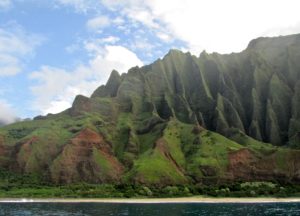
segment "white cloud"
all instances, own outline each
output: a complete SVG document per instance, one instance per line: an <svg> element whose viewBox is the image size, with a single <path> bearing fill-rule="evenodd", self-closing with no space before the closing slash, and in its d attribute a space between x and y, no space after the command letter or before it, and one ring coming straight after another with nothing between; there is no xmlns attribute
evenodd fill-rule
<svg viewBox="0 0 300 216"><path fill-rule="evenodd" d="M121 70L122 72L126 71L131 67L138 65L138 66L142 66L143 64L141 60L132 52L127 49L127 48L120 46L106 46L107 54L105 58L106 60L116 63Z"/></svg>
<svg viewBox="0 0 300 216"><path fill-rule="evenodd" d="M125 20L121 17L116 17L113 21L114 24L119 25L126 23L125 22Z"/></svg>
<svg viewBox="0 0 300 216"><path fill-rule="evenodd" d="M288 26L284 27L276 27L269 29L263 33L263 35L267 35L270 36L278 34L281 35L287 35L291 34L300 33L300 19L299 22L293 25Z"/></svg>
<svg viewBox="0 0 300 216"><path fill-rule="evenodd" d="M121 39L119 37L111 36L104 38L102 40L103 43L108 43L113 44L119 41Z"/></svg>
<svg viewBox="0 0 300 216"><path fill-rule="evenodd" d="M95 31L106 27L110 25L110 19L108 17L104 16L100 16L93 18L89 20L88 20L86 25L89 30Z"/></svg>
<svg viewBox="0 0 300 216"><path fill-rule="evenodd" d="M22 71L22 69L25 63L34 53L35 48L44 40L41 36L31 34L25 31L19 26L14 24L12 28L10 27L7 29L0 28L0 76L12 76L17 74Z"/></svg>
<svg viewBox="0 0 300 216"><path fill-rule="evenodd" d="M8 54L1 54L0 52L0 76L11 76L15 75L21 71L21 66L19 61L20 60L15 57Z"/></svg>
<svg viewBox="0 0 300 216"><path fill-rule="evenodd" d="M69 108L71 106L70 102L62 100L58 100L56 101L52 101L50 102L50 106L45 110L43 112L44 114L51 113L58 113Z"/></svg>
<svg viewBox="0 0 300 216"><path fill-rule="evenodd" d="M11 0L0 0L0 11L2 9L6 9L10 8L12 4Z"/></svg>
<svg viewBox="0 0 300 216"><path fill-rule="evenodd" d="M16 119L15 111L14 110L10 104L9 104L5 101L4 100L0 100L0 124L6 124L13 123Z"/></svg>
<svg viewBox="0 0 300 216"><path fill-rule="evenodd" d="M131 8L131 10L126 10L126 14L128 13L129 18L133 19L134 20L138 21L142 23L148 27L158 29L159 27L159 25L155 22L154 17L155 16L152 16L151 12L147 10L140 10L140 8Z"/></svg>
<svg viewBox="0 0 300 216"><path fill-rule="evenodd" d="M93 9L94 9L97 4L97 0L55 0L56 3L60 5L66 6L70 6L74 7L75 10L80 13L86 13L88 10Z"/></svg>
<svg viewBox="0 0 300 216"><path fill-rule="evenodd" d="M188 50L198 54L205 48L209 53L214 51L222 53L238 52L245 49L251 39L262 36L273 36L299 33L300 29L299 27L300 19L298 8L300 8L300 2L297 0L254 0L250 1L230 0L225 1L221 0L213 0L209 1L205 0L174 0L170 1L154 0L86 0L56 0L67 4L72 5L76 8L94 8L95 12L100 5L103 5L114 13L118 13L120 24L112 22L119 29L124 29L124 33L130 33L129 29L124 27L123 21L126 20L127 27L129 19L132 23L129 24L134 26L134 22L140 23L155 32L157 37L164 42L168 42L174 39L178 39L184 42Z"/></svg>
<svg viewBox="0 0 300 216"><path fill-rule="evenodd" d="M131 44L130 42L130 47L134 50L143 50L149 53L155 48L156 44L154 44L154 43L147 40L147 38L138 38L140 37L136 38Z"/></svg>
<svg viewBox="0 0 300 216"><path fill-rule="evenodd" d="M180 0L165 1L157 0L147 0L143 1L135 0L117 1L101 0L106 7L142 24L158 32L162 29L172 38L180 39L186 43L188 49L195 53L199 53L203 48L210 52L215 51L223 53L228 53L234 51L240 51L245 48L251 39L261 36L273 36L283 34L299 33L299 28L294 27L300 22L299 12L300 4L299 0L267 0L263 1L257 0L249 1L229 0L225 1L221 0L213 0L209 1L203 0L188 0L184 1ZM157 36L163 40L168 38L158 34Z"/></svg>
<svg viewBox="0 0 300 216"><path fill-rule="evenodd" d="M31 73L30 78L39 81L37 85L31 87L31 91L35 95L35 99L33 102L33 109L42 113L43 114L60 112L69 107L70 107L76 95L81 94L88 96L99 86L105 83L111 71L115 69L121 72L125 72L130 68L137 65L142 67L143 63L136 55L125 47L110 45L103 46L90 42L86 46L87 50L92 56L88 64L78 66L72 70L67 70L48 66L44 66L38 71Z"/></svg>
<svg viewBox="0 0 300 216"><path fill-rule="evenodd" d="M81 49L80 48L80 47L78 43L74 43L70 45L66 47L65 46L65 50L67 53L71 53L70 54L75 52Z"/></svg>
<svg viewBox="0 0 300 216"><path fill-rule="evenodd" d="M167 42L171 42L172 40L172 38L170 37L171 36L163 32L157 32L157 34L156 34L158 38L160 38L162 41Z"/></svg>

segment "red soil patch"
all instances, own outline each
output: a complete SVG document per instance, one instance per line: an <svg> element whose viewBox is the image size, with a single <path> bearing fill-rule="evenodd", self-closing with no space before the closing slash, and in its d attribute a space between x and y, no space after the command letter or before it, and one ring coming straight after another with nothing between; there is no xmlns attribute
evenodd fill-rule
<svg viewBox="0 0 300 216"><path fill-rule="evenodd" d="M229 153L229 157L230 167L233 168L237 166L245 165L249 165L253 159L253 156L251 152L247 149L242 149L237 151L231 152Z"/></svg>
<svg viewBox="0 0 300 216"><path fill-rule="evenodd" d="M253 163L254 159L254 157L252 153L247 149L243 149L232 152L230 152L228 156L229 158L229 163L228 170L231 177L229 178L238 179L251 179L252 177L252 168L251 164Z"/></svg>
<svg viewBox="0 0 300 216"><path fill-rule="evenodd" d="M104 140L103 136L95 132L90 129L86 128L87 129L83 129L75 138L71 139L71 144L76 146L80 148L84 148L85 150L90 149L90 150L94 147L95 147L106 153L110 155L112 155L112 152L111 145Z"/></svg>
<svg viewBox="0 0 300 216"><path fill-rule="evenodd" d="M243 149L229 153L229 161L228 172L230 175L231 179L239 180L237 179L250 181L253 180L277 180L285 182L291 181L296 182L300 182L300 158L299 160L300 151L292 154L288 156L286 163L287 163L285 170L279 170L277 165L276 152L271 155L267 156L256 156L254 153L247 149Z"/></svg>
<svg viewBox="0 0 300 216"><path fill-rule="evenodd" d="M31 155L32 151L32 144L38 140L38 139L35 135L28 140L22 144L21 145L19 149L17 156L16 154L18 164L21 170L24 171L25 169L26 164Z"/></svg>
<svg viewBox="0 0 300 216"><path fill-rule="evenodd" d="M115 181L119 180L124 169L121 163L117 159L114 155L110 144L106 142L103 136L95 132L90 129L84 129L65 146L62 152L58 158L59 160L59 166L55 166L57 170L53 170L52 173L53 180L57 182L68 182L83 181L99 183L104 182L108 182ZM106 170L94 160L93 152L96 151L105 158L106 162L111 166L111 170Z"/></svg>

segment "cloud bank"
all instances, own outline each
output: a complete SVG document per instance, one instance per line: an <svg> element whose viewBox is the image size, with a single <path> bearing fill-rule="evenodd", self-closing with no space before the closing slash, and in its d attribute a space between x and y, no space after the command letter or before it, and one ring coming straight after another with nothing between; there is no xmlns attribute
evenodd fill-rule
<svg viewBox="0 0 300 216"><path fill-rule="evenodd" d="M0 101L0 126L3 125L9 124L15 122L17 118L15 115L15 112L11 105L6 102L7 101L1 100Z"/></svg>
<svg viewBox="0 0 300 216"><path fill-rule="evenodd" d="M29 60L33 54L34 56L34 51L37 46L41 44L44 39L40 35L31 34L27 32L21 27L13 23L12 26L5 27L5 29L0 27L0 77L7 76L13 76L21 72L23 68L25 63Z"/></svg>
<svg viewBox="0 0 300 216"><path fill-rule="evenodd" d="M251 39L262 36L274 36L282 34L286 34L299 33L300 19L298 9L300 6L300 2L296 0L269 0L261 1L257 0L249 1L229 0L225 1L219 0L206 1L202 0L174 0L171 2L167 1L153 0L137 1L139 0L116 1L102 0L102 3L112 11L119 11L122 15L141 23L157 32L157 36L162 33L161 30L164 29L163 34L165 38L173 37L185 41L187 49L197 54L204 49L210 52L216 51L222 53L238 52L246 48L247 44Z"/></svg>
<svg viewBox="0 0 300 216"><path fill-rule="evenodd" d="M69 70L60 68L56 68L49 66L44 66L40 68L41 69L30 74L30 78L38 82L38 84L31 87L31 90L35 97L33 104L33 109L43 114L54 113L60 112L70 107L76 95L80 94L88 96L99 86L105 83L112 70L115 69L121 72L127 72L128 69L134 66L142 66L143 62L132 52L126 48L121 46L109 45L103 46L95 41L89 41L85 43L85 47L92 57L87 64L81 64L74 68Z"/></svg>

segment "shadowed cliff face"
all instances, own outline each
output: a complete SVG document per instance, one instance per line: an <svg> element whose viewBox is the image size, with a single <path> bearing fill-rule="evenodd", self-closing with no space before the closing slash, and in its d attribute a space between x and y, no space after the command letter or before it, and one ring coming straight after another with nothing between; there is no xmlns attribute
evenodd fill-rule
<svg viewBox="0 0 300 216"><path fill-rule="evenodd" d="M240 53L234 53L226 55L201 53L199 57L176 50L171 50L164 58L142 68L134 67L125 74L120 75L117 71L113 71L106 85L102 85L89 97L79 95L75 99L71 108L59 114L36 118L34 121L21 122L0 128L0 167L20 173L36 173L49 177L53 182L66 183L83 181L100 183L107 182L114 183L127 182L139 184L160 185L184 184L193 182L212 183L239 180L275 180L299 183L299 151L291 148L300 148L300 34L275 38L259 38L250 42L246 50Z"/></svg>
<svg viewBox="0 0 300 216"><path fill-rule="evenodd" d="M142 68L133 68L121 77L114 70L106 85L97 89L92 96L92 100L98 97L113 97L117 99L124 111L129 111L137 115L144 112L155 112L163 119L167 119L172 116L183 122L190 123L198 122L208 129L229 136L231 128L236 128L254 138L259 140L277 145L283 145L287 144L296 145L295 136L299 132L300 75L300 64L298 60L300 56L300 35L283 37L273 38L260 38L252 41L246 50L241 53L225 55L201 53L200 57L193 56L188 53L172 50L162 59Z"/></svg>

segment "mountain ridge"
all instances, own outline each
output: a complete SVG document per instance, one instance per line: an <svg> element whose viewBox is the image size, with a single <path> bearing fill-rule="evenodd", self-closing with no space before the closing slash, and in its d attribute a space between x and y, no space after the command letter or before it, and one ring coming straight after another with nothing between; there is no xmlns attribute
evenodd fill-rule
<svg viewBox="0 0 300 216"><path fill-rule="evenodd" d="M238 95L232 95L229 101L227 100L226 96L232 94L234 90L236 93L236 84L231 82L237 82L240 80L234 81L236 80L228 80L228 74L221 73L219 74L215 74L219 79L218 81L219 83L217 87L223 92L215 92L219 90L211 88L212 89L205 88L201 93L205 94L207 100L211 99L212 96L214 100L220 107L225 102L225 106L229 106L228 108L229 110L232 103L237 103L234 108L232 116L236 116L236 110L243 124L242 126L240 122L236 124L239 124L238 128L244 131L246 126L246 129L252 131L254 138L264 141L268 142L272 142L276 144L282 144L282 142L286 141L288 137L281 136L283 137L272 137L271 134L272 132L265 131L262 129L259 131L256 130L257 124L255 119L253 123L246 120L247 116L246 111L241 110L243 105L245 108L247 102L241 101L233 101L237 100L237 96L242 97ZM253 77L249 77L249 81L250 80L256 79L252 90L247 92L246 96L251 97L259 97L256 92L259 90L261 95L266 93L264 92L271 92L269 96L272 97L272 88L276 88L277 82L282 82L282 91L285 97L291 97L293 89L297 87L299 84L293 83L291 86L291 83L287 83L289 80L284 79L280 71L270 72L273 68L268 68L267 74L255 74L253 72ZM299 35L292 35L292 36L273 38L259 38L254 40L250 42L248 47L239 55L244 55L252 61L256 61L260 60L256 58L260 57L254 55L258 52L252 53L247 53L248 49L252 49L254 43L259 44L259 41L274 41L284 39L284 42L286 42L286 38L291 38L295 41L294 37L299 38ZM150 67L154 67L162 61L167 60L169 56L184 55L188 58L196 58L189 53L184 54L184 53L178 50L172 50L161 60L156 60L153 64L142 67L138 70L142 71L146 71ZM221 55L216 53L209 54L205 53L200 54L199 61L204 61L205 57L206 58L215 62L209 62L204 64L214 63L221 64L218 62ZM262 82L269 85L269 89L264 89L262 90L255 88L255 85L262 85L261 83L256 84L256 82ZM174 85L178 85L174 88L180 88L175 90L175 94L179 91L180 94L180 89L182 86L181 80L170 84ZM279 120L282 127L288 128L289 124L287 119L283 120ZM269 104L270 109L272 109L271 100L276 100L272 98L268 98L261 102L262 103ZM207 83L208 82L214 82L208 79L204 80L203 75L199 78L199 82L206 82L203 84L204 88ZM227 61L231 61L231 55L235 56L239 54L234 53L232 54L226 54L225 57ZM272 114L272 110L268 114L271 122L278 121L271 118ZM287 117L291 117L290 110L284 110L289 116ZM97 97L97 92L92 93L92 98ZM291 102L287 100L285 107L288 107ZM216 70L221 70L217 67L222 67L218 65L214 65ZM129 70L129 74L132 71L137 70L137 68L133 68ZM178 74L174 73L176 77L173 76L173 79L178 79ZM213 127L209 127L209 129L216 130L217 128L217 126ZM253 105L252 109L258 109L255 107L261 105ZM267 64L266 62L260 62L260 64ZM296 80L299 80L299 75L297 75ZM264 78L265 80L260 80L259 81L260 77ZM110 83L108 82L106 87L110 86ZM191 64L196 64L192 60ZM253 64L253 62L250 62L250 66ZM167 82L173 82L169 80L165 81ZM114 96L116 96L116 90L115 90ZM278 95L274 95L273 97L278 97ZM100 91L99 87L96 91ZM256 113L254 115L262 115ZM282 116L277 116L278 119ZM253 126L250 129L249 125ZM263 65L263 67L268 67L265 65ZM260 68L256 69L260 71ZM255 76L261 76L256 78ZM105 93L99 93L105 95ZM262 95L263 98L266 95ZM223 124L220 121L219 124ZM230 125L234 125L231 122ZM264 125L260 127L265 127ZM293 42L288 41L289 43ZM126 77L126 74L123 75ZM249 59L243 60L245 61ZM215 112L219 112L218 110ZM256 110L252 111L256 112ZM173 93L172 91L169 92ZM292 78L289 79L292 80ZM297 100L297 98L294 99ZM236 120L239 121L239 119ZM264 77L263 76L268 76Z"/></svg>
<svg viewBox="0 0 300 216"><path fill-rule="evenodd" d="M100 183L132 182L136 184L163 185L186 184L193 182L200 183L217 183L231 181L271 180L298 183L300 179L300 150L290 148L300 148L300 62L296 60L300 55L300 34L273 38L259 38L252 41L243 52L223 55L216 53L209 54L203 51L198 57L173 49L163 58L143 67L133 67L125 74L120 75L116 70L112 72L106 84L98 87L90 97L77 95L71 107L59 114L37 117L34 121L22 122L6 126L0 129L0 168L22 173L35 173L50 178L52 182L63 183L78 182L82 181Z"/></svg>

